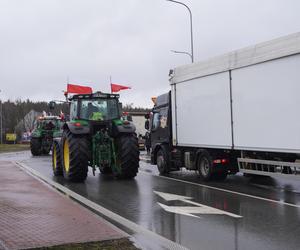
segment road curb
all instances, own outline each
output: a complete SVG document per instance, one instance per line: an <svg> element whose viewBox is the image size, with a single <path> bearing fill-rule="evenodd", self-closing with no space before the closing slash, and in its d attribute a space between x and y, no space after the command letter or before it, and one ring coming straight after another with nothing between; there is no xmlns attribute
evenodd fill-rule
<svg viewBox="0 0 300 250"><path fill-rule="evenodd" d="M47 178L41 174L37 171L27 166L23 163L19 162L15 162L17 166L32 176L41 181L44 182L58 190L64 194L70 197L74 200L82 204L92 210L108 218L112 221L126 228L130 231L134 232L133 237L136 238L140 238L147 237L148 241L155 245L156 244L160 245L150 249L159 249L156 247L163 247L167 249L180 250L186 250L187 248L174 242L143 227L101 206L72 191L62 185L51 180Z"/></svg>

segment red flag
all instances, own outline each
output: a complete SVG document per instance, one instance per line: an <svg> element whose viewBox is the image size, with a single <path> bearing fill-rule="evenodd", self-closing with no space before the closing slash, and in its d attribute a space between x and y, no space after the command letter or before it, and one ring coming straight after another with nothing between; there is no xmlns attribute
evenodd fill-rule
<svg viewBox="0 0 300 250"><path fill-rule="evenodd" d="M111 92L119 92L121 90L131 89L131 87L119 85L117 84L111 84Z"/></svg>
<svg viewBox="0 0 300 250"><path fill-rule="evenodd" d="M91 94L93 92L91 87L77 85L71 84L67 84L67 93L85 94Z"/></svg>

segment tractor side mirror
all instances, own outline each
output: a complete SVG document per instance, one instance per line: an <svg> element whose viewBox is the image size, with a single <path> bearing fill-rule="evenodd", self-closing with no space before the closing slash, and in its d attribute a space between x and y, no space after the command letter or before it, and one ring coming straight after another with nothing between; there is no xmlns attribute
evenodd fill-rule
<svg viewBox="0 0 300 250"><path fill-rule="evenodd" d="M50 101L49 104L49 108L50 110L54 110L56 105L57 104L53 101Z"/></svg>
<svg viewBox="0 0 300 250"><path fill-rule="evenodd" d="M145 123L145 129L148 130L149 130L150 124L149 120L146 120Z"/></svg>

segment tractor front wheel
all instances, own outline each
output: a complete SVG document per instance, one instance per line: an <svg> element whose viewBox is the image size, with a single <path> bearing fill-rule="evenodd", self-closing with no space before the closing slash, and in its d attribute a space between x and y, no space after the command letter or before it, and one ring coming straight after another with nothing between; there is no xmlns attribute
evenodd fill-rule
<svg viewBox="0 0 300 250"><path fill-rule="evenodd" d="M136 135L134 134L125 134L120 136L120 137L116 139L117 153L116 157L117 161L117 165L118 165L121 172L117 174L117 177L124 179L129 179L133 178L137 175L139 166L139 154L138 139Z"/></svg>
<svg viewBox="0 0 300 250"><path fill-rule="evenodd" d="M42 151L41 153L41 146L42 148L41 141L39 138L31 138L30 143L31 152L33 156L37 156L41 155Z"/></svg>
<svg viewBox="0 0 300 250"><path fill-rule="evenodd" d="M62 136L62 162L63 174L66 179L73 182L83 182L87 178L88 166L88 157L89 151L88 146L88 142L85 136L81 135L74 135L69 131L65 131Z"/></svg>

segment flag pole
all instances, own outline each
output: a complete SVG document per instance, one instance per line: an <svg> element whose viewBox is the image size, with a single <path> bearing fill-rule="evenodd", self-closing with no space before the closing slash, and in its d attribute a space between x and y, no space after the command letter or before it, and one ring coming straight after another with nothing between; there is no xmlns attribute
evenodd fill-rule
<svg viewBox="0 0 300 250"><path fill-rule="evenodd" d="M111 94L113 93L112 88L112 77L110 75L110 82Z"/></svg>

